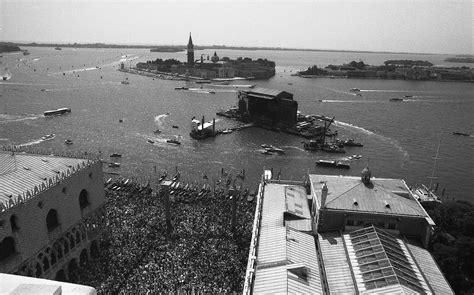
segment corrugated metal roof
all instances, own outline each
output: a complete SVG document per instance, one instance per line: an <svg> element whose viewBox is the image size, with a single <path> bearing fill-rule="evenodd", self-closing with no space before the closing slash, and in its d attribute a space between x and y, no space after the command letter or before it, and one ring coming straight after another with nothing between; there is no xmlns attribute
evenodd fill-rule
<svg viewBox="0 0 474 295"><path fill-rule="evenodd" d="M287 196L286 192L290 192L291 197L290 204L299 204L295 199L303 198L301 209L306 202L306 195L299 194L304 191L302 187L268 183L265 187L262 208L262 215L258 247L256 255L257 259L253 289L253 293L258 294L293 293L306 294L322 293L321 281L314 237L286 226L283 222L284 214L287 210Z"/></svg>
<svg viewBox="0 0 474 295"><path fill-rule="evenodd" d="M330 293L355 293L356 289L353 280L349 260L346 254L342 238L339 232L329 232L325 233L320 233L318 239L319 247L323 262L327 281Z"/></svg>
<svg viewBox="0 0 474 295"><path fill-rule="evenodd" d="M305 188L298 186L286 186L285 191L286 211L299 217L304 218L310 219L311 215L309 209L306 192Z"/></svg>
<svg viewBox="0 0 474 295"><path fill-rule="evenodd" d="M311 232L312 230L312 223L311 219L303 219L299 220L291 220L285 221L285 225L290 228L292 228L299 231L306 232Z"/></svg>
<svg viewBox="0 0 474 295"><path fill-rule="evenodd" d="M419 203L414 199L404 181L397 179L381 179L371 178L371 185L367 186L363 184L359 177L324 175L309 175L319 204L321 204L321 191L322 183L326 183L328 190L327 199L324 206L329 209L361 212L382 213L388 215L406 215L411 216L426 217L427 215ZM407 196L402 196L404 191Z"/></svg>
<svg viewBox="0 0 474 295"><path fill-rule="evenodd" d="M438 266L429 252L425 249L419 246L415 243L409 240L406 244L413 257L420 269L423 273L425 278L430 286L433 290L435 294L454 294L454 293Z"/></svg>
<svg viewBox="0 0 474 295"><path fill-rule="evenodd" d="M81 167L89 161L86 159L80 159L42 155L22 153L0 152L0 202L7 203L11 200L17 201L20 195L24 199L27 193L33 195L35 187L39 188L44 187L49 187L51 183L56 183L56 177L65 174L72 173L72 166L76 169L79 164Z"/></svg>

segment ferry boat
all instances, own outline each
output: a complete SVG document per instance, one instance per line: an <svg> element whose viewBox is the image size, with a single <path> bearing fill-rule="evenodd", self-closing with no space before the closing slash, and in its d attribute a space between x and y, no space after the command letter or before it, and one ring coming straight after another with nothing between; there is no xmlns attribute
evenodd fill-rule
<svg viewBox="0 0 474 295"><path fill-rule="evenodd" d="M70 113L71 111L71 109L69 108L58 108L60 109L46 111L44 112L44 116L48 116L61 115L66 113Z"/></svg>

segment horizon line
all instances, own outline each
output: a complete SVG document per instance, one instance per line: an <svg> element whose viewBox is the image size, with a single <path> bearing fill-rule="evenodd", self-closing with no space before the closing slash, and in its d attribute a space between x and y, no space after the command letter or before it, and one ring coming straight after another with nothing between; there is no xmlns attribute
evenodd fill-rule
<svg viewBox="0 0 474 295"><path fill-rule="evenodd" d="M370 53L404 54L429 55L465 55L472 56L472 53L443 53L421 52L392 51L376 51L368 50L346 49L326 49L306 48L271 46L256 46L230 45L223 45L214 44L212 45L195 45L195 47L227 47L230 49L235 48L259 50L263 50L267 49L272 50L299 51L347 52ZM38 41L11 41L3 40L5 41L0 41L0 43L12 43L17 45L26 46L34 43L40 45L49 45L53 46L64 45L72 45L76 44L81 45L93 45L100 44L114 46L126 46L132 48L136 46L137 48L142 47L151 47L149 48L166 46L173 47L187 47L187 45L168 44L164 44L138 43L123 43L119 42L115 43L91 42L60 42Z"/></svg>

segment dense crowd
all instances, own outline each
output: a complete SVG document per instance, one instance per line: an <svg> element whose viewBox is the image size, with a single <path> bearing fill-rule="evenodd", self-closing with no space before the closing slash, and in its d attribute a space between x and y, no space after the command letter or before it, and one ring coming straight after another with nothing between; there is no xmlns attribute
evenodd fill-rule
<svg viewBox="0 0 474 295"><path fill-rule="evenodd" d="M235 231L231 231L232 198L226 194L223 186L212 189L209 184L201 189L198 185L171 189L171 220L172 228L168 231L165 219L163 196L154 194L149 186L140 188L137 184L115 182L107 185L106 192L107 224L101 239L100 257L91 261L85 266L78 269L75 282L92 286L100 293L108 294L123 293L193 292L222 293L241 292L243 285L248 255L255 203L249 203L243 195L237 196L237 221Z"/></svg>

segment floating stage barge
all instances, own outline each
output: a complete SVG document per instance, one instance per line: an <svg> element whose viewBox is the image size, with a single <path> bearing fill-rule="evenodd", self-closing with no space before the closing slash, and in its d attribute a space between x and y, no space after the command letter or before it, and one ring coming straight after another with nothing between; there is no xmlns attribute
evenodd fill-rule
<svg viewBox="0 0 474 295"><path fill-rule="evenodd" d="M313 138L336 135L329 130L329 126L334 122L334 118L318 115L302 115L298 110L298 103L293 98L293 94L284 91L255 87L248 90L240 90L237 94L237 106L225 111L220 111L215 114L247 123L252 123L256 126L266 129L285 132L306 138Z"/></svg>

